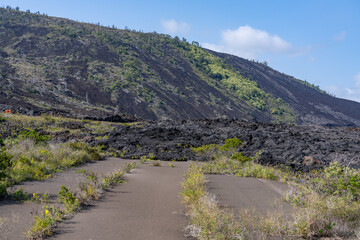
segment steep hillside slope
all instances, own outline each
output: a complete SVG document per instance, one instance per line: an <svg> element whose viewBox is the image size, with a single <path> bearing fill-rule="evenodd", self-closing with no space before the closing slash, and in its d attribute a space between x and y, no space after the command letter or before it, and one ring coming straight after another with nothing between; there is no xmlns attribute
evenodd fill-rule
<svg viewBox="0 0 360 240"><path fill-rule="evenodd" d="M251 80L257 82L260 88L269 93L276 98L280 98L290 105L297 115L298 116L297 121L302 124L317 124L340 125L360 125L360 104L356 102L343 99L336 98L320 90L313 85L306 82L295 79L295 78L279 72L265 65L246 60L232 55L209 51L213 54L225 60L225 62L233 67L243 75L246 78Z"/></svg>
<svg viewBox="0 0 360 240"><path fill-rule="evenodd" d="M303 84L299 81L258 64L236 57L216 53L202 49L195 41L191 44L186 41L163 34L138 32L130 30L122 30L58 18L6 9L0 9L0 109L10 108L27 113L52 112L79 117L84 116L101 117L121 113L154 120L159 119L234 118L261 121L333 124L359 124L360 117L358 111L360 104L344 100L335 99ZM293 94L298 93L314 98L305 102ZM344 102L339 108L335 108L338 102ZM347 106L350 110L343 110L342 106Z"/></svg>

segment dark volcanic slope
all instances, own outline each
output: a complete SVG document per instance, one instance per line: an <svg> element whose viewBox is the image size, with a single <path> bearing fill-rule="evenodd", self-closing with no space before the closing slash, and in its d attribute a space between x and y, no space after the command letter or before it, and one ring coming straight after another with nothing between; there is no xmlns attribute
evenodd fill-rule
<svg viewBox="0 0 360 240"><path fill-rule="evenodd" d="M360 103L334 98L313 87L309 84L278 72L264 65L233 56L217 53L201 48L197 42L189 43L184 39L163 34L118 29L64 19L0 8L0 111L9 108L24 113L56 112L65 115L81 117L85 116L98 117L110 116L118 113L136 116L147 120L170 119L198 119L211 118L246 119L252 121L310 124L360 125Z"/></svg>
<svg viewBox="0 0 360 240"><path fill-rule="evenodd" d="M181 160L203 159L194 154L190 146L196 147L211 143L223 144L225 139L237 137L243 141L243 146L239 150L251 157L261 149L262 153L259 161L263 164L277 165L282 164L298 169L308 169L303 163L304 157L309 156L319 160L320 166L335 161L355 167L360 167L360 129L339 127L334 128L315 126L295 126L280 124L254 123L235 120L198 120L196 121L164 121L149 123L139 127L120 126L111 133L108 139L99 141L91 140L92 144L103 144L109 148L115 149L122 153L124 158L137 158L146 155L154 155L157 159L168 160L176 159Z"/></svg>
<svg viewBox="0 0 360 240"><path fill-rule="evenodd" d="M271 94L276 98L281 98L292 107L298 116L298 123L303 124L317 124L322 125L326 124L343 125L360 125L360 104L356 102L333 97L315 88L307 87L312 85L296 79L295 78L279 72L267 66L250 61L228 54L218 53L210 51L215 55L223 59L241 73L245 77L258 83L260 88Z"/></svg>

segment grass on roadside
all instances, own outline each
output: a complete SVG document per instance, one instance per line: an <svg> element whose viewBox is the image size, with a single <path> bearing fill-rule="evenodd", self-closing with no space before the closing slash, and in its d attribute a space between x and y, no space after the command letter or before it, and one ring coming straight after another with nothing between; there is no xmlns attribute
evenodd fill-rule
<svg viewBox="0 0 360 240"><path fill-rule="evenodd" d="M190 224L187 228L188 234L199 239L243 239L243 231L242 227L230 213L223 209L219 208L215 200L205 189L205 182L206 180L202 168L195 164L191 164L185 175L184 180L182 183L182 190L180 194L185 204L187 205Z"/></svg>
<svg viewBox="0 0 360 240"><path fill-rule="evenodd" d="M237 217L237 221L242 227L243 236L247 235L256 236L257 239L279 238L305 238L338 237L350 239L356 239L360 237L360 171L334 163L324 169L308 173L296 173L282 167L272 167L259 165L251 158L242 157L241 153L237 153L236 148L241 142L231 140L238 145L228 145L229 141L222 146L210 145L194 149L212 159L199 165L197 172L189 171L185 179L199 179L199 172L210 174L226 174L244 177L254 177L285 182L290 186L290 190L283 196L283 200L290 203L293 207L293 211L290 217L285 218L283 213L279 210L267 216L262 216L251 210L245 210L240 212ZM202 201L197 191L185 191L185 196L183 191L184 201L190 204L186 200L190 194L198 203ZM203 184L205 180L201 180L201 187L194 188L200 190L202 196L206 195ZM200 222L196 222L199 229L205 228L206 233L206 226L202 226ZM215 239L210 237L205 238L200 235L199 239ZM190 207L190 217L193 211ZM232 215L228 213L230 218L233 219ZM207 207L212 210L212 205ZM210 211L216 213L215 209ZM233 239L231 237L222 239ZM186 189L193 189L186 186Z"/></svg>
<svg viewBox="0 0 360 240"><path fill-rule="evenodd" d="M53 173L70 167L75 166L91 161L97 160L101 158L100 152L97 148L88 146L87 144L79 142L72 142L53 144L48 144L49 136L45 135L40 135L34 131L30 131L26 132L22 132L16 139L6 139L4 148L0 149L0 198L6 197L8 195L6 188L12 185L28 180L43 180L49 178Z"/></svg>
<svg viewBox="0 0 360 240"><path fill-rule="evenodd" d="M54 227L56 223L61 221L64 218L65 214L60 208L54 206L50 206L44 205L43 210L38 214L35 217L34 223L32 224L30 228L26 233L26 237L29 239L43 239L52 235L52 232Z"/></svg>
<svg viewBox="0 0 360 240"><path fill-rule="evenodd" d="M43 239L52 235L54 226L59 222L63 221L68 216L74 214L90 203L92 201L98 200L102 195L103 191L110 188L116 184L119 183L125 182L123 178L125 170L122 172L119 168L116 172L106 175L102 174L102 181L98 178L97 174L90 170L80 170L79 173L83 173L86 179L78 184L80 189L78 192L71 191L68 187L62 186L58 194L58 199L61 204L61 208L54 206L49 206L45 205L43 211L35 217L33 224L27 232L27 237L30 239ZM133 163L125 166L128 172L129 171L137 166Z"/></svg>

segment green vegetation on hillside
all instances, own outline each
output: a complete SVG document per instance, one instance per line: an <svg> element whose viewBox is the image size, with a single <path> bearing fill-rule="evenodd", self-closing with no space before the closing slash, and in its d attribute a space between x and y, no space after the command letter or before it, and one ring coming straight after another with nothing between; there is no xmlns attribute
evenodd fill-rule
<svg viewBox="0 0 360 240"><path fill-rule="evenodd" d="M3 46L0 50L0 61L8 66L0 69L4 83L0 89L7 96L16 95L14 99L27 102L41 109L59 108L67 111L76 108L98 111L120 111L148 118L177 118L247 116L257 115L261 119L284 122L294 122L296 117L292 109L280 98L276 99L261 89L256 83L245 78L219 58L204 50L196 43L190 44L186 40L164 34L139 32L132 30L125 30L78 22L8 9L0 9L0 22L6 32ZM16 83L19 87L15 91L7 83Z"/></svg>
<svg viewBox="0 0 360 240"><path fill-rule="evenodd" d="M236 96L245 101L252 106L264 112L269 112L274 119L280 122L294 122L296 116L288 105L280 98L276 99L258 87L257 83L244 78L240 73L229 67L225 62L225 61L215 56L195 45L191 45L189 51L186 53L189 61L198 69L209 78L211 78L210 84L213 84L217 87L222 86L235 93Z"/></svg>

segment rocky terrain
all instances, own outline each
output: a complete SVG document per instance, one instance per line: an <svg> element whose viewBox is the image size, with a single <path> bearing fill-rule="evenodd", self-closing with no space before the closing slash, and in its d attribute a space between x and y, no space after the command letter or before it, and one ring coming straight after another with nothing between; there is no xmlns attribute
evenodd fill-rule
<svg viewBox="0 0 360 240"><path fill-rule="evenodd" d="M95 135L86 140L93 145L103 145L108 149L116 150L124 158L136 159L146 155L163 160L205 160L203 156L198 156L191 150L191 146L196 147L208 144L223 144L225 139L236 137L244 142L239 150L248 156L254 156L257 152L261 151L259 162L266 165L285 165L297 170L307 170L323 166L335 161L356 168L360 167L360 128L341 127L303 126L248 122L236 120L220 120L169 121L149 122L130 126L118 125L109 133L105 133L100 136L108 136L101 140L97 140Z"/></svg>

